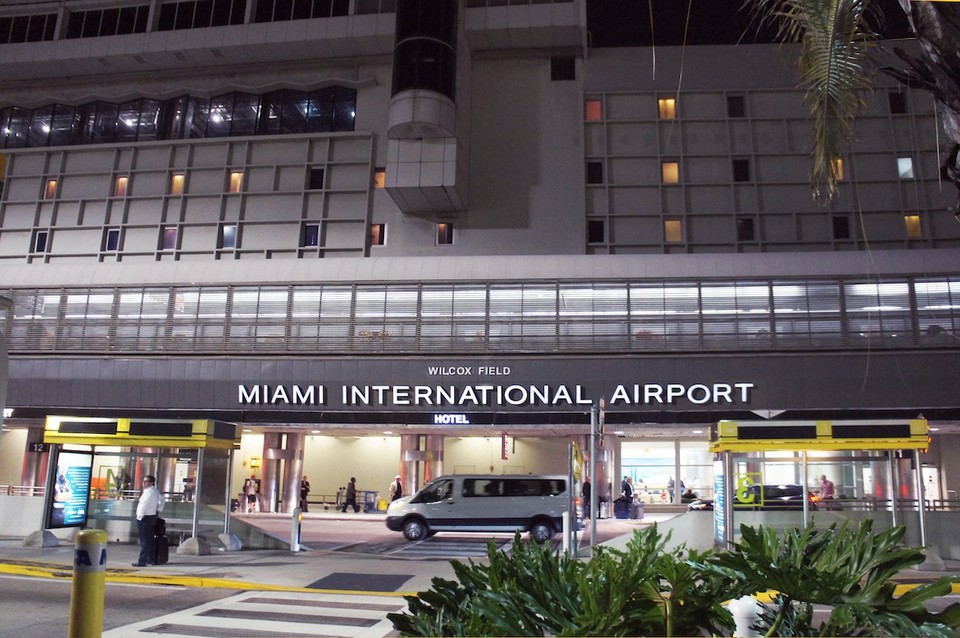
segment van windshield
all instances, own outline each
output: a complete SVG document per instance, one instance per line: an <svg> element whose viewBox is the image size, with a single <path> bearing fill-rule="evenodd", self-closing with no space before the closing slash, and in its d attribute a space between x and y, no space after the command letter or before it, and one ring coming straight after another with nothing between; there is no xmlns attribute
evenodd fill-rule
<svg viewBox="0 0 960 638"><path fill-rule="evenodd" d="M451 497L453 490L453 479L439 479L428 484L415 496L411 499L411 503L431 503L438 502Z"/></svg>

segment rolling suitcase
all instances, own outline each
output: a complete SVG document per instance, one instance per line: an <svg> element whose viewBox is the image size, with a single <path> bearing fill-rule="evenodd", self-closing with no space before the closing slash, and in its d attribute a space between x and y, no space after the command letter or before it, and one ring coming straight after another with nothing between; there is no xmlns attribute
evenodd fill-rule
<svg viewBox="0 0 960 638"><path fill-rule="evenodd" d="M165 535L157 535L155 538L155 545L156 551L154 563L157 565L162 565L167 563L169 559L169 538Z"/></svg>

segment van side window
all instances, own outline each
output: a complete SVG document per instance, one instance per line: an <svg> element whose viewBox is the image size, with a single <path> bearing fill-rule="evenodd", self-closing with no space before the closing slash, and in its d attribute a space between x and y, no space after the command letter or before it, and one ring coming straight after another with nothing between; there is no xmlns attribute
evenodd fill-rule
<svg viewBox="0 0 960 638"><path fill-rule="evenodd" d="M503 495L503 487L504 481L501 479L464 479L462 492L464 497L498 497Z"/></svg>
<svg viewBox="0 0 960 638"><path fill-rule="evenodd" d="M424 488L411 502L424 503L432 503L439 502L452 496L453 484L453 480L438 481Z"/></svg>

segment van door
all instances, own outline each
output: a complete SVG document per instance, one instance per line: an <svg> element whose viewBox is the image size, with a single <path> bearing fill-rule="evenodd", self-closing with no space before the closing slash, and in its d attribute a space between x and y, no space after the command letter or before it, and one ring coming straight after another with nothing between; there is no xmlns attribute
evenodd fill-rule
<svg viewBox="0 0 960 638"><path fill-rule="evenodd" d="M438 480L423 489L416 499L422 504L422 513L431 529L444 529L456 524L456 501L454 489L454 478Z"/></svg>

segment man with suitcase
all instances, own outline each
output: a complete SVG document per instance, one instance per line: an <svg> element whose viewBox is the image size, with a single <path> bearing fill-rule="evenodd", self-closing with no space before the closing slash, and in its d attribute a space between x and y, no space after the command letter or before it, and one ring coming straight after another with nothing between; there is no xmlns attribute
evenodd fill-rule
<svg viewBox="0 0 960 638"><path fill-rule="evenodd" d="M145 475L142 480L142 491L137 506L136 514L138 527L140 550L139 560L131 565L138 567L153 566L156 562L156 526L159 513L163 511L164 503L164 498L155 485L155 475Z"/></svg>

